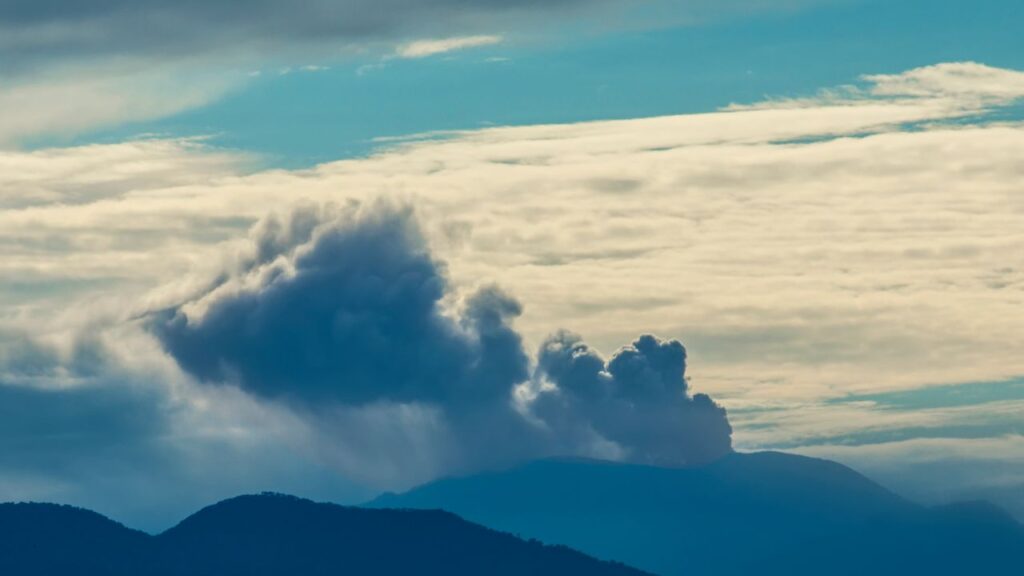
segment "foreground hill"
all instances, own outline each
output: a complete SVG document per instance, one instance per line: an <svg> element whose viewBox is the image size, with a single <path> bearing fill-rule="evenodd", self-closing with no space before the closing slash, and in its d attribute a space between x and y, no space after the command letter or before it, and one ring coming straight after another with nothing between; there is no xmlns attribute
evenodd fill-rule
<svg viewBox="0 0 1024 576"><path fill-rule="evenodd" d="M129 529L105 517L87 510L51 504L0 504L0 575L90 575L125 574L142 565L143 558L150 553L151 536Z"/></svg>
<svg viewBox="0 0 1024 576"><path fill-rule="evenodd" d="M998 509L981 503L930 509L913 504L838 463L778 453L735 454L700 468L673 469L584 461L539 461L510 471L437 481L401 495L385 495L370 503L370 507L443 508L474 522L551 543L564 544L598 557L617 560L666 576L693 576L735 574L872 574L881 575L1024 574L1024 528Z"/></svg>
<svg viewBox="0 0 1024 576"><path fill-rule="evenodd" d="M0 574L7 576L59 576L77 574L96 576L146 575L150 576L373 575L552 575L639 576L643 573L617 564L598 561L567 548L525 541L465 521L447 512L371 510L316 503L286 495L241 496L206 508L161 535L151 536L126 528L92 512L68 507L40 504L0 505Z"/></svg>

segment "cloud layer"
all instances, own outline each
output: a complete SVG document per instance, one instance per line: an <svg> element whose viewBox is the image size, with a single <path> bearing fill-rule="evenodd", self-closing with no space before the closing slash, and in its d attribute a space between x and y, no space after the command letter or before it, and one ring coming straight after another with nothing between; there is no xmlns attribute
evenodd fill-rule
<svg viewBox="0 0 1024 576"><path fill-rule="evenodd" d="M962 70L970 70L1000 103L1020 96L1015 72L969 64L909 72L907 78L932 77L926 96L871 97L872 87L849 100L824 99L720 113L574 125L489 129L430 141L405 143L370 158L326 164L310 171L242 175L231 157L202 149L197 143L147 142L0 156L0 186L6 191L0 223L7 308L40 315L55 291L105 300L98 287L116 284L131 303L157 285L151 305L173 304L176 281L193 282L189 270L220 267L224 251L217 243L234 242L269 211L287 212L298 198L319 203L388 196L405 197L415 204L438 257L450 263L450 283L461 289L487 278L500 284L528 305L517 324L532 349L556 330L568 325L608 352L633 339L640 327L683 338L701 359L699 376L726 395L768 401L790 394L800 398L932 383L1000 380L1024 371L1012 342L1021 330L1016 313L1021 271L1011 257L1020 250L1019 154L1024 143L1017 123L983 123L964 115L983 113L975 93L961 97ZM782 389L760 386L764 381L785 381Z"/></svg>
<svg viewBox="0 0 1024 576"><path fill-rule="evenodd" d="M422 58L470 48L499 44L503 41L502 37L491 35L457 37L432 40L420 40L400 46L396 51L398 57L410 59Z"/></svg>

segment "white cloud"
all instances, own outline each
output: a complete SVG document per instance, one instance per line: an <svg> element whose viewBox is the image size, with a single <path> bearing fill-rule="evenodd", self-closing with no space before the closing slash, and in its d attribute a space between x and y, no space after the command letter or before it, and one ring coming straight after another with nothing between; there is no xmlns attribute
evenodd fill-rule
<svg viewBox="0 0 1024 576"><path fill-rule="evenodd" d="M1024 96L1024 72L996 68L973 62L956 62L918 68L900 74L880 75L865 75L864 79L872 84L871 94L876 96L915 97L938 97L975 98L985 103L1010 101Z"/></svg>
<svg viewBox="0 0 1024 576"><path fill-rule="evenodd" d="M822 90L815 97L773 100L752 104L733 104L727 109L736 111L741 110L786 108L811 109L826 106L849 106L860 107L883 99L888 105L900 104L919 109L926 102L946 118L971 115L992 107L1009 104L1024 96L1024 72L996 68L973 62L954 62L922 67L897 74L862 75L861 79L864 85L850 85Z"/></svg>
<svg viewBox="0 0 1024 576"><path fill-rule="evenodd" d="M479 35L475 36L456 37L441 39L418 40L401 46L396 49L396 56L407 59L418 59L461 50L499 44L504 41L501 36L491 35Z"/></svg>
<svg viewBox="0 0 1024 576"><path fill-rule="evenodd" d="M46 149L32 152L0 151L0 208L13 209L51 203L79 205L132 192L137 193L148 188L207 183L211 177L235 170L243 169L247 162L245 157L235 153L220 152L206 147L201 139L165 140L153 139L131 141L118 144Z"/></svg>
<svg viewBox="0 0 1024 576"><path fill-rule="evenodd" d="M243 81L243 75L221 74L192 74L166 67L143 69L78 69L17 78L0 84L0 134L0 149L11 147L29 138L52 137L60 138L73 136L91 130L162 117L206 104L219 98Z"/></svg>

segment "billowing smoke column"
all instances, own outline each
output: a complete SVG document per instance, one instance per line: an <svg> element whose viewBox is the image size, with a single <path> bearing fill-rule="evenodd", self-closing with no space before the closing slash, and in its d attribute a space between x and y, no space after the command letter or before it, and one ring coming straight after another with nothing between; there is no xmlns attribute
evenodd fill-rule
<svg viewBox="0 0 1024 576"><path fill-rule="evenodd" d="M538 356L537 373L558 388L539 395L533 408L542 418L563 430L563 434L584 435L589 431L621 450L625 459L642 463L671 465L704 463L720 457L731 450L731 429L725 411L705 394L689 395L685 377L686 351L679 341L662 341L652 335L644 335L606 360L571 333L561 333L547 339Z"/></svg>
<svg viewBox="0 0 1024 576"><path fill-rule="evenodd" d="M495 287L484 288L453 306L445 306L451 296L443 265L433 259L410 210L381 207L348 210L311 224L308 211L283 222L274 219L256 227L253 254L246 267L194 299L153 317L150 327L181 367L203 383L236 386L256 397L287 404L339 433L338 445L359 452L360 442L372 447L377 456L390 449L379 438L400 435L393 459L408 459L410 449L436 473L466 470L553 455L602 456L651 464L680 465L708 462L731 451L731 430L724 410L703 394L690 395L685 377L686 351L680 343L644 335L606 360L571 333L558 333L546 341L532 362L511 322L522 313L519 303ZM375 428L362 430L358 422L377 421ZM390 420L387 433L380 431L379 420Z"/></svg>

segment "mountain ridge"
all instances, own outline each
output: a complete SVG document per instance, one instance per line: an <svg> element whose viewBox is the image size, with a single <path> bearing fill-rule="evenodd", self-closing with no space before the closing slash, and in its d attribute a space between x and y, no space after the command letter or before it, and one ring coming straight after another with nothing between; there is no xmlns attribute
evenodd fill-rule
<svg viewBox="0 0 1024 576"><path fill-rule="evenodd" d="M284 573L308 576L346 572L356 574L593 574L599 576L689 576L746 574L829 575L928 573L933 576L972 573L1017 575L1024 567L1018 550L1024 550L1024 525L990 502L973 501L928 508L913 503L838 462L776 452L731 455L701 467L665 468L577 458L551 458L508 469L435 481L401 494L383 494L363 507L342 506L271 492L233 497L207 506L157 535L134 530L94 512L66 505L30 503L0 504L0 574L20 576L65 574L175 576L259 576Z"/></svg>
<svg viewBox="0 0 1024 576"><path fill-rule="evenodd" d="M94 512L75 507L40 503L0 504L0 572L6 576L51 576L59 574L178 576L267 576L284 574L314 576L343 573L385 575L427 574L512 576L520 574L557 575L574 573L601 576L642 576L646 573L618 563L597 560L564 546L542 544L468 522L447 511L377 510L322 503L282 494L266 493L234 497L206 507L156 536L133 530Z"/></svg>
<svg viewBox="0 0 1024 576"><path fill-rule="evenodd" d="M472 521L547 542L565 544L600 558L617 560L665 576L689 576L764 573L767 566L786 574L842 573L843 567L830 565L829 560L814 553L814 549L826 549L857 558L848 565L880 574L897 574L901 562L933 567L933 574L957 574L950 567L971 568L961 561L972 553L927 555L917 549L934 545L958 551L957 540L971 541L997 574L999 561L1024 568L1012 553L1017 544L1024 548L1024 527L995 507L964 504L931 509L915 504L840 463L778 452L734 453L705 466L670 468L579 460L553 459L537 461L507 470L435 481L401 494L383 494L366 505L372 507L446 508ZM855 535L863 548L852 550L839 544ZM989 535L990 542L970 537L974 533ZM903 550L892 543L907 542Z"/></svg>

